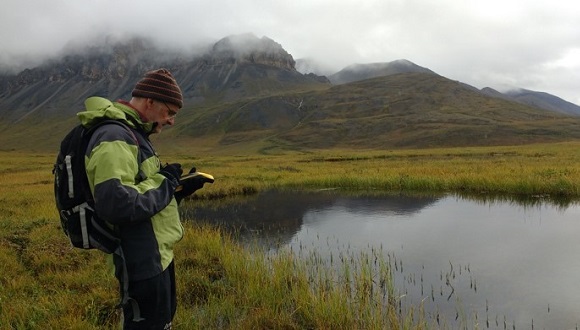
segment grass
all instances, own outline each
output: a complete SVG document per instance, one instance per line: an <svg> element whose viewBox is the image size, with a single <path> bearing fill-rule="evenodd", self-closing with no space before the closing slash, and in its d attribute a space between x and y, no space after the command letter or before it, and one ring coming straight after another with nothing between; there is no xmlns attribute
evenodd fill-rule
<svg viewBox="0 0 580 330"><path fill-rule="evenodd" d="M432 320L426 319L420 305L404 311L399 309L389 262L381 259L377 265L368 262L375 257L374 251L348 257L329 267L315 254L303 255L283 250L276 253L265 253L257 249L243 248L218 229L199 225L189 220L186 224L186 237L176 246L179 307L175 323L177 329L400 329L418 329L436 327ZM185 203L209 203L213 200L248 195L267 189L310 189L333 188L349 191L442 192L475 194L481 196L516 196L533 199L574 200L580 198L580 143L560 143L512 147L491 147L382 151L318 151L275 154L189 156L182 153L163 157L163 161L178 161L215 175L216 183L201 190L196 198ZM53 199L51 170L55 155L9 152L0 152L0 273L0 329L92 329L117 328L120 320L116 280L107 271L103 255L95 251L73 250L60 230Z"/></svg>
<svg viewBox="0 0 580 330"><path fill-rule="evenodd" d="M580 169L578 165L580 154L580 143L557 143L528 146L457 148L385 151L320 151L278 155L230 156L189 158L177 156L184 164L196 164L199 170L211 172L219 178L219 184L205 191L204 197L209 198L244 193L271 188L335 188L347 190L363 190L419 192L452 192L485 195L504 195L554 198L575 198L580 196Z"/></svg>

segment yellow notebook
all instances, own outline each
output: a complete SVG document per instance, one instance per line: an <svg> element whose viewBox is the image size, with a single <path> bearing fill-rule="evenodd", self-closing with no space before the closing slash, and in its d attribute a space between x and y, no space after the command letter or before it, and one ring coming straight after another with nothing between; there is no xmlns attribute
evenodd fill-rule
<svg viewBox="0 0 580 330"><path fill-rule="evenodd" d="M181 184L176 188L176 191L179 191L183 189L182 185L184 181L191 180L195 178L199 178L201 177L202 182L213 183L215 178L211 175L206 173L200 172L193 172L195 173L191 173L181 176L180 181Z"/></svg>

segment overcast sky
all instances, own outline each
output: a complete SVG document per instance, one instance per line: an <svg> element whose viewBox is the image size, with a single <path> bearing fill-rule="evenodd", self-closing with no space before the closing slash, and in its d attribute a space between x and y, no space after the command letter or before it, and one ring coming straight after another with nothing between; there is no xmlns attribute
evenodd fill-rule
<svg viewBox="0 0 580 330"><path fill-rule="evenodd" d="M232 34L252 33L259 37L266 36L281 44L295 59L310 58L320 61L336 71L352 63L388 62L398 59L406 59L446 77L467 83L479 88L489 87L502 90L511 86L547 92L580 105L580 1L576 0L296 0L138 0L3 0L0 15L0 67L18 67L40 58L57 56L64 47L94 39L98 35L124 36L138 34L146 35L168 47L188 49L201 42L215 41Z"/></svg>

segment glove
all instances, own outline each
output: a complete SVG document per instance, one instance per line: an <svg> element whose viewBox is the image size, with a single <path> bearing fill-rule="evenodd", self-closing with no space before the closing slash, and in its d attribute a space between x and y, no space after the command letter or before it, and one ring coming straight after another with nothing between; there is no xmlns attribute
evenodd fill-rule
<svg viewBox="0 0 580 330"><path fill-rule="evenodd" d="M182 189L174 193L174 195L178 203L180 203L182 199L193 194L197 190L202 188L205 182L208 182L206 177L199 176L180 182ZM196 168L192 167L188 174L196 173Z"/></svg>
<svg viewBox="0 0 580 330"><path fill-rule="evenodd" d="M183 171L181 167L181 164L177 163L173 163L171 164L167 164L163 167L160 169L159 173L166 177L168 179L176 183L177 186L177 182L178 184Z"/></svg>

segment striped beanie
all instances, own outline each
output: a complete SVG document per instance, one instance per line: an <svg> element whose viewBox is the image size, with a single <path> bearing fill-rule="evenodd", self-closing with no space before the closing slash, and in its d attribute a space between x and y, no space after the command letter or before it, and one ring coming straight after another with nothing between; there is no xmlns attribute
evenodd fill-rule
<svg viewBox="0 0 580 330"><path fill-rule="evenodd" d="M183 105L183 99L181 90L171 73L166 69L163 68L147 72L141 80L136 85L132 92L132 97L139 97L148 98L177 105L181 108Z"/></svg>

